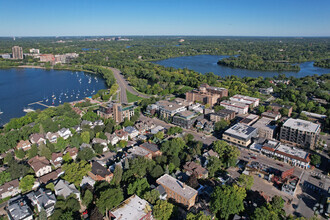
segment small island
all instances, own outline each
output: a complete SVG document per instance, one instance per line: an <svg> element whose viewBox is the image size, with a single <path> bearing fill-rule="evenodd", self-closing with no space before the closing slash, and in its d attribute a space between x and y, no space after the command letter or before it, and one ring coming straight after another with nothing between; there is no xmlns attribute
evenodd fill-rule
<svg viewBox="0 0 330 220"><path fill-rule="evenodd" d="M330 68L330 59L327 59L323 60L315 61L313 65L319 67L326 68Z"/></svg>

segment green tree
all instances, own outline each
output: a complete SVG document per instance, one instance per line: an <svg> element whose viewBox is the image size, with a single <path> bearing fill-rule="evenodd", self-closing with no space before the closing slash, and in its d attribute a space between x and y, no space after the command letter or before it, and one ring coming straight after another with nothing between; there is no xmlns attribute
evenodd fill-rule
<svg viewBox="0 0 330 220"><path fill-rule="evenodd" d="M39 211L38 220L47 220L47 213L43 207L42 206L40 213Z"/></svg>
<svg viewBox="0 0 330 220"><path fill-rule="evenodd" d="M45 188L47 189L51 189L49 190L54 191L54 186L55 188L54 183L50 183L48 184L47 184Z"/></svg>
<svg viewBox="0 0 330 220"><path fill-rule="evenodd" d="M73 160L72 157L71 157L69 152L67 152L63 157L64 164L65 163L69 163Z"/></svg>
<svg viewBox="0 0 330 220"><path fill-rule="evenodd" d="M89 144L90 142L90 133L87 131L85 131L81 133L81 138L83 143L85 143Z"/></svg>
<svg viewBox="0 0 330 220"><path fill-rule="evenodd" d="M225 109L225 107L220 105L216 105L215 104L214 109L215 112L219 112L221 110Z"/></svg>
<svg viewBox="0 0 330 220"><path fill-rule="evenodd" d="M111 188L106 190L101 193L99 198L96 202L96 205L101 213L105 214L107 210L111 210L112 208L117 206L122 202L124 198L123 194L121 190L117 188Z"/></svg>
<svg viewBox="0 0 330 220"><path fill-rule="evenodd" d="M123 140L121 140L120 142L119 140L118 147L123 148L127 146L127 141Z"/></svg>
<svg viewBox="0 0 330 220"><path fill-rule="evenodd" d="M25 152L21 149L17 150L15 150L15 156L19 159L23 159L25 156Z"/></svg>
<svg viewBox="0 0 330 220"><path fill-rule="evenodd" d="M93 195L91 191L87 189L85 192L84 197L83 196L82 201L83 205L85 205L87 207L90 205L93 200Z"/></svg>
<svg viewBox="0 0 330 220"><path fill-rule="evenodd" d="M19 183L19 187L23 192L30 191L32 188L34 184L35 180L35 179L33 175L27 175L21 179Z"/></svg>
<svg viewBox="0 0 330 220"><path fill-rule="evenodd" d="M77 157L78 161L88 161L92 159L95 155L92 149L88 147L86 147L79 151Z"/></svg>
<svg viewBox="0 0 330 220"><path fill-rule="evenodd" d="M223 185L221 186L217 186L212 194L211 199L211 208L212 212L216 214L219 218L227 219L232 215L237 214L244 210L244 205L243 201L246 197L246 193L245 188L235 185L231 186Z"/></svg>
<svg viewBox="0 0 330 220"><path fill-rule="evenodd" d="M216 172L220 171L222 169L223 165L219 158L215 157L211 157L209 160L209 163L207 165L209 173L209 176L212 177L216 174Z"/></svg>
<svg viewBox="0 0 330 220"><path fill-rule="evenodd" d="M36 144L33 144L31 148L27 153L28 154L28 158L30 159L38 155L38 148Z"/></svg>
<svg viewBox="0 0 330 220"><path fill-rule="evenodd" d="M153 208L153 213L154 217L158 220L167 220L171 217L173 210L174 206L166 201L162 200L158 200Z"/></svg>
<svg viewBox="0 0 330 220"><path fill-rule="evenodd" d="M154 189L150 191L147 191L144 195L144 199L148 201L149 203L154 204L155 204L155 203L159 198L160 194L158 190Z"/></svg>
<svg viewBox="0 0 330 220"><path fill-rule="evenodd" d="M317 154L312 154L311 157L311 164L315 166L316 165L320 164L321 162L321 156Z"/></svg>
<svg viewBox="0 0 330 220"><path fill-rule="evenodd" d="M130 183L127 189L127 194L129 195L136 194L140 197L142 197L146 191L150 188L150 186L146 178L141 178L143 179L138 179L132 183Z"/></svg>
<svg viewBox="0 0 330 220"><path fill-rule="evenodd" d="M41 146L39 150L39 155L42 156L46 157L49 161L51 158L52 153L50 149L45 146Z"/></svg>
<svg viewBox="0 0 330 220"><path fill-rule="evenodd" d="M10 173L6 171L2 171L0 174L0 185L2 185L7 182L11 181L11 177Z"/></svg>
<svg viewBox="0 0 330 220"><path fill-rule="evenodd" d="M191 213L191 212L187 214L186 219L187 220L210 220L212 219L211 216L206 216L201 210L199 213L195 215L196 214Z"/></svg>
<svg viewBox="0 0 330 220"><path fill-rule="evenodd" d="M254 183L254 178L252 176L244 174L242 174L238 179L238 184L243 187L244 187L248 190L250 190Z"/></svg>
<svg viewBox="0 0 330 220"><path fill-rule="evenodd" d="M220 121L216 122L214 126L215 126L215 131L220 131L224 129L230 124L227 120L221 119Z"/></svg>
<svg viewBox="0 0 330 220"><path fill-rule="evenodd" d="M67 180L68 182L73 183L78 187L80 184L83 177L87 175L87 174L91 169L91 165L89 164L85 161L79 161L81 162L77 163L74 162L70 164L64 164L62 167L62 169L65 173L63 179Z"/></svg>
<svg viewBox="0 0 330 220"><path fill-rule="evenodd" d="M163 168L159 165L158 165L151 171L150 175L154 178L157 178L164 174L164 172Z"/></svg>
<svg viewBox="0 0 330 220"><path fill-rule="evenodd" d="M111 182L113 184L119 186L122 178L123 171L121 166L120 165L116 165L114 172L113 178Z"/></svg>
<svg viewBox="0 0 330 220"><path fill-rule="evenodd" d="M180 127L170 127L167 133L169 135L177 134L182 133L183 129Z"/></svg>

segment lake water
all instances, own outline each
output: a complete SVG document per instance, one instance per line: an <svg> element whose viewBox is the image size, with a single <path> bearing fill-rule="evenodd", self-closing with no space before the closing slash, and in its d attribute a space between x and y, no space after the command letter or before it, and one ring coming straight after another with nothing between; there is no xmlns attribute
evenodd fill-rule
<svg viewBox="0 0 330 220"><path fill-rule="evenodd" d="M75 72L64 70L28 69L14 68L12 69L0 69L0 111L4 112L0 116L0 125L7 123L11 118L20 117L26 114L23 110L25 108L30 107L34 109L44 109L45 107L36 104L32 105L27 104L43 100L43 104L56 106L65 102L69 102L82 99L96 94L98 90L107 88L105 82L100 76L82 72Z"/></svg>
<svg viewBox="0 0 330 220"><path fill-rule="evenodd" d="M228 57L223 55L199 55L195 56L187 56L167 59L153 62L154 63L165 66L165 67L184 68L190 69L202 73L213 72L214 74L219 75L223 77L233 75L240 77L257 77L261 76L266 77L272 77L282 73L289 77L289 76L293 76L298 78L306 76L315 74L320 75L330 73L330 69L317 67L313 67L313 62L309 62L301 63L299 72L285 71L281 72L277 71L261 71L241 69L237 68L233 68L222 66L217 64L218 60Z"/></svg>

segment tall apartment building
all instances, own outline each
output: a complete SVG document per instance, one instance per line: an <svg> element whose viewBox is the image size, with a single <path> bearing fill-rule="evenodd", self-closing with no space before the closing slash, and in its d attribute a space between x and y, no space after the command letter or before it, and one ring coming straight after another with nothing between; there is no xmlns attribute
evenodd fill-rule
<svg viewBox="0 0 330 220"><path fill-rule="evenodd" d="M196 101L201 102L204 104L208 104L211 106L215 105L222 97L227 97L228 95L228 90L224 88L216 87L209 86L208 84L202 84L197 91L197 89L196 89L186 93L186 100L190 102L194 102Z"/></svg>
<svg viewBox="0 0 330 220"><path fill-rule="evenodd" d="M250 108L253 108L258 106L259 104L260 99L258 98L251 97L237 94L230 98L231 101L234 101L242 103L249 105Z"/></svg>
<svg viewBox="0 0 330 220"><path fill-rule="evenodd" d="M156 182L164 188L166 192L167 196L167 198L170 198L176 201L176 202L185 206L189 209L190 207L194 206L198 191L185 184L173 177L167 174L164 174L164 175L157 179Z"/></svg>
<svg viewBox="0 0 330 220"><path fill-rule="evenodd" d="M220 105L226 108L226 109L234 111L239 114L246 114L248 113L249 105L248 105L240 102L228 100L225 100L221 102Z"/></svg>
<svg viewBox="0 0 330 220"><path fill-rule="evenodd" d="M15 47L12 47L12 58L15 59L23 59L23 51L22 47L17 46L13 46Z"/></svg>
<svg viewBox="0 0 330 220"><path fill-rule="evenodd" d="M106 105L102 105L100 106L98 111L97 112L98 115L106 119L111 118L117 123L119 123L123 122L126 117L129 121L134 114L134 105L126 105L122 106L121 104L115 103L109 103Z"/></svg>
<svg viewBox="0 0 330 220"><path fill-rule="evenodd" d="M293 144L291 145L298 146L313 149L314 149L318 139L320 131L321 130L320 125L307 121L299 119L295 119L289 118L283 125L280 132L280 141L286 143Z"/></svg>

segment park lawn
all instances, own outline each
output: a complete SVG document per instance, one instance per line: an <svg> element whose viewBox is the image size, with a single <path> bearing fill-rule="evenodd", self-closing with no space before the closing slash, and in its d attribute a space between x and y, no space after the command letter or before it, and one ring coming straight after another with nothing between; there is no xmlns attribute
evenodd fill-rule
<svg viewBox="0 0 330 220"><path fill-rule="evenodd" d="M126 90L127 99L128 103L135 102L139 100L144 99L133 94Z"/></svg>

